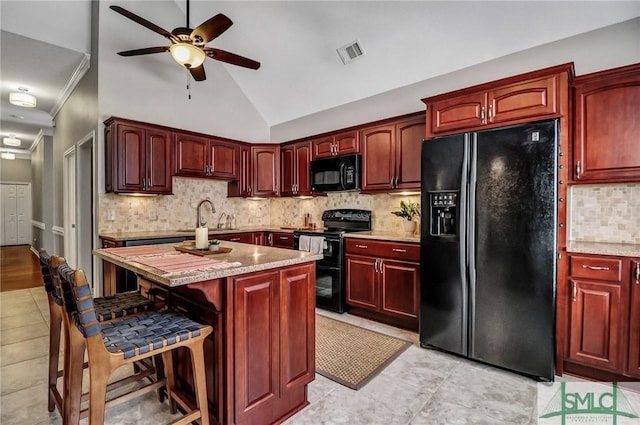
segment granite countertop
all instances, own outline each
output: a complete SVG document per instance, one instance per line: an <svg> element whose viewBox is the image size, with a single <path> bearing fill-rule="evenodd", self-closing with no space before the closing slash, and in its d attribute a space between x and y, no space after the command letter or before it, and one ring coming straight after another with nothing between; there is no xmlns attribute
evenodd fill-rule
<svg viewBox="0 0 640 425"><path fill-rule="evenodd" d="M198 282L282 267L314 261L322 259L324 255L294 250L223 241L221 247L233 248L231 252L212 255L200 256L189 254L195 257L225 261L231 263L239 261L240 265L234 265L229 267L203 271L194 271L171 275L155 268L137 262L133 259L128 260L105 249L97 249L92 251L95 256L127 269L152 281L171 286L178 286ZM175 244L159 244L152 247L164 249L170 252L177 253L174 249Z"/></svg>
<svg viewBox="0 0 640 425"><path fill-rule="evenodd" d="M572 253L594 254L615 256L640 257L640 245L634 244L604 243L600 242L568 241L567 246L567 252Z"/></svg>
<svg viewBox="0 0 640 425"><path fill-rule="evenodd" d="M126 241L146 239L156 239L172 237L195 237L195 228L193 229L159 230L155 231L124 232L104 233L99 234L100 238L116 242L121 241ZM214 236L217 234L226 234L264 231L292 233L295 229L291 227L242 227L244 228L224 229L209 229L209 235Z"/></svg>
<svg viewBox="0 0 640 425"><path fill-rule="evenodd" d="M396 242L420 243L420 234L408 234L399 232L381 231L364 231L362 232L353 232L344 234L345 238L354 238L373 239Z"/></svg>

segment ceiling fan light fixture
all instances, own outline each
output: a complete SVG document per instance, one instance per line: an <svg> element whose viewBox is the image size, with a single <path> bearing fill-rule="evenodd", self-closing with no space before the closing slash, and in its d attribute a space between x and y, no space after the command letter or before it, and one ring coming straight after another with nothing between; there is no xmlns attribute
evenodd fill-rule
<svg viewBox="0 0 640 425"><path fill-rule="evenodd" d="M13 153L8 152L4 152L0 154L0 158L7 160L15 160L15 154Z"/></svg>
<svg viewBox="0 0 640 425"><path fill-rule="evenodd" d="M28 89L23 87L19 87L17 92L10 93L9 98L10 103L17 106L26 107L30 108L36 106L36 97L27 93Z"/></svg>
<svg viewBox="0 0 640 425"><path fill-rule="evenodd" d="M172 58L179 64L187 68L194 68L199 67L203 63L206 56L205 52L201 49L189 43L174 43L169 49Z"/></svg>
<svg viewBox="0 0 640 425"><path fill-rule="evenodd" d="M12 136L3 138L3 144L9 146L19 147L21 144L21 140L16 138L12 134Z"/></svg>

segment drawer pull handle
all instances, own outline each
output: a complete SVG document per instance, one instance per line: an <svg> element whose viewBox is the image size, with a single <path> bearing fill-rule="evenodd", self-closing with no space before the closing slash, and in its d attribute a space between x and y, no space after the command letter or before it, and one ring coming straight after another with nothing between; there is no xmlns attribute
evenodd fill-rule
<svg viewBox="0 0 640 425"><path fill-rule="evenodd" d="M636 263L635 272L635 284L640 285L640 262L638 262Z"/></svg>
<svg viewBox="0 0 640 425"><path fill-rule="evenodd" d="M286 236L280 236L279 239L282 240L287 240L290 239Z"/></svg>
<svg viewBox="0 0 640 425"><path fill-rule="evenodd" d="M592 270L596 270L607 271L611 269L607 266L591 266L583 264L582 267L583 268L584 268Z"/></svg>
<svg viewBox="0 0 640 425"><path fill-rule="evenodd" d="M392 251L402 253L406 253L407 251L406 249L394 248L393 247Z"/></svg>
<svg viewBox="0 0 640 425"><path fill-rule="evenodd" d="M240 241L240 238L230 238L230 241Z"/></svg>
<svg viewBox="0 0 640 425"><path fill-rule="evenodd" d="M355 246L358 248L367 249L368 247L369 246L365 245L356 244Z"/></svg>

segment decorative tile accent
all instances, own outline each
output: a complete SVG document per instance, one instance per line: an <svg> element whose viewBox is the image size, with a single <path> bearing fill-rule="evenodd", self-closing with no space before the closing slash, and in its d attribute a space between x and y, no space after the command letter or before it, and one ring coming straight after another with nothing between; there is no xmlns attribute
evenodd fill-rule
<svg viewBox="0 0 640 425"><path fill-rule="evenodd" d="M640 244L640 183L630 183L628 184L587 185L572 186L569 189L569 230L568 239L573 241L618 243L629 244Z"/></svg>
<svg viewBox="0 0 640 425"><path fill-rule="evenodd" d="M386 194L374 195L362 195L356 192L340 192L330 193L326 196L309 199L293 198L277 198L258 200L238 198L227 198L227 183L222 181L173 177L173 195L167 196L146 197L119 195L109 193L99 195L99 233L117 233L165 230L191 229L196 227L196 209L199 202L204 199L211 200L217 212L213 215L208 205L203 206L202 212L208 228L215 228L221 213L234 214L236 218L236 227L300 226L304 225L304 213L311 213L313 222L321 226L321 215L324 210L340 208L352 208L372 210L372 230L389 231L402 231L402 219L391 214L391 211L398 209L400 200L420 201L420 195L396 196ZM107 214L110 209L115 213L115 221L107 221Z"/></svg>

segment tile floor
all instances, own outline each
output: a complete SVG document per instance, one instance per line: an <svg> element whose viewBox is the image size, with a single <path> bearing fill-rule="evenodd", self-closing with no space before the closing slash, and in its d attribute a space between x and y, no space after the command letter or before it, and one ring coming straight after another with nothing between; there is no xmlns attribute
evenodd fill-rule
<svg viewBox="0 0 640 425"><path fill-rule="evenodd" d="M359 391L348 389L317 374L315 381L309 385L309 406L285 422L286 425L381 424L425 425L440 424L513 424L536 425L536 383L528 378L445 354L420 348L417 343L417 335L346 314L340 315L319 311L319 313L387 334L410 340L415 343L383 371ZM26 425L62 424L58 413L48 413L46 406L46 387L48 344L48 304L43 287L0 293L0 423L4 425ZM111 409L107 413L106 424L154 425L168 422L173 418L166 403L160 405L152 393L145 398L134 400ZM640 394L632 402L640 407Z"/></svg>

